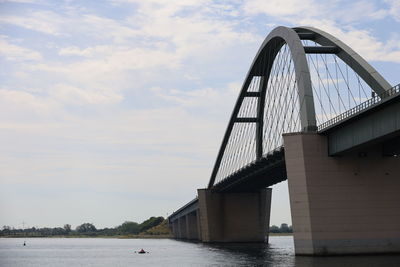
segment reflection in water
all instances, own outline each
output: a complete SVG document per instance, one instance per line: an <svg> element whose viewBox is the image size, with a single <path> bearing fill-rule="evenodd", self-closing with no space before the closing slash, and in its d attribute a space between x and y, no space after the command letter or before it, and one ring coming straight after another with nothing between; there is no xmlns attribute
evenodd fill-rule
<svg viewBox="0 0 400 267"><path fill-rule="evenodd" d="M241 243L219 244L203 244L210 250L220 254L222 253L238 265L255 266L285 266L308 267L318 267L322 266L327 267L381 267L381 266L396 267L400 267L400 255L374 255L328 256L313 257L311 256L294 256L293 237L272 237L269 244L259 244L255 243L247 244Z"/></svg>
<svg viewBox="0 0 400 267"><path fill-rule="evenodd" d="M294 266L294 255L292 237L273 237L269 244L249 243L205 244L203 245L206 246L211 250L224 255L225 263L228 258L237 265L248 266Z"/></svg>
<svg viewBox="0 0 400 267"><path fill-rule="evenodd" d="M314 266L334 267L382 267L400 267L400 255L367 255L363 256L359 255L357 256L346 256L320 257L298 256L295 257L295 266L304 267Z"/></svg>

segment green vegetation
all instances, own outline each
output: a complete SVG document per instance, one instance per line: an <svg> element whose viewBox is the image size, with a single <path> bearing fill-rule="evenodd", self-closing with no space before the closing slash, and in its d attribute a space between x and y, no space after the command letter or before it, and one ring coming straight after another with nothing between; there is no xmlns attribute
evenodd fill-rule
<svg viewBox="0 0 400 267"><path fill-rule="evenodd" d="M122 225L118 227L119 232L121 232L123 234L139 234L140 232L140 225L138 223L129 221L127 221L122 224Z"/></svg>
<svg viewBox="0 0 400 267"><path fill-rule="evenodd" d="M91 223L84 223L78 226L73 230L70 224L66 224L62 227L48 228L49 227L41 228L14 229L8 226L3 226L3 228L0 232L0 237L106 237L129 238L158 238L171 237L171 232L167 220L162 217L152 217L139 224L139 223L131 221L126 221L117 227L98 229ZM269 230L272 235L289 235L293 232L292 227L285 223L282 223L280 227L274 225L270 226Z"/></svg>
<svg viewBox="0 0 400 267"><path fill-rule="evenodd" d="M169 237L171 235L167 220L162 217L152 217L139 224L131 221L127 221L116 227L112 228L97 229L92 223L84 223L78 226L73 231L70 224L66 224L62 227L48 228L49 227L41 228L35 228L35 227L24 229L17 229L7 226L3 226L3 228L0 232L0 237L113 237L130 238L151 236L154 237Z"/></svg>
<svg viewBox="0 0 400 267"><path fill-rule="evenodd" d="M284 223L282 223L280 227L279 227L275 225L270 226L269 231L270 233L279 234L286 234L293 233L293 231L292 226L288 226L288 224Z"/></svg>
<svg viewBox="0 0 400 267"><path fill-rule="evenodd" d="M170 229L168 225L168 221L166 220L165 220L160 223L159 224L152 227L147 230L145 230L142 234L146 235L163 236L167 236L171 234Z"/></svg>
<svg viewBox="0 0 400 267"><path fill-rule="evenodd" d="M162 217L152 217L142 223L140 226L140 232L144 232L148 230L153 227L157 226L158 225L164 221L164 218Z"/></svg>

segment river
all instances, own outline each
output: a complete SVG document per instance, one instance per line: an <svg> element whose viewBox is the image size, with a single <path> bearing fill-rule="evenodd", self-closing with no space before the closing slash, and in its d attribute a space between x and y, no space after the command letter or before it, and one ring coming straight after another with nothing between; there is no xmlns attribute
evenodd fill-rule
<svg viewBox="0 0 400 267"><path fill-rule="evenodd" d="M208 244L179 241L168 239L124 239L82 238L0 238L0 266L9 267L29 267L33 266L48 267L104 266L219 266L282 266L286 267L295 266L336 266L345 267L400 266L400 255L370 256L320 257L306 257L294 256L293 238L289 235L279 237L270 237L270 244ZM134 253L142 248L149 252L145 254ZM27 245L23 246L25 240Z"/></svg>

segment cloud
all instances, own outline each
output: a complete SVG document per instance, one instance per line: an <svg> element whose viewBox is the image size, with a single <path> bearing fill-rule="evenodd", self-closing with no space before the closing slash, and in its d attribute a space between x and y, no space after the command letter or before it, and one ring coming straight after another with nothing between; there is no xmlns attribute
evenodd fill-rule
<svg viewBox="0 0 400 267"><path fill-rule="evenodd" d="M49 96L56 100L66 104L75 105L112 104L120 102L123 98L123 96L110 90L102 90L99 88L84 89L69 85L63 84L56 84L49 92Z"/></svg>
<svg viewBox="0 0 400 267"><path fill-rule="evenodd" d="M53 12L47 11L36 11L26 16L4 15L0 15L0 23L11 24L31 30L40 32L52 35L62 35L62 29L61 24L64 20L64 18Z"/></svg>
<svg viewBox="0 0 400 267"><path fill-rule="evenodd" d="M331 34L341 40L348 45L368 61L374 61L393 62L400 63L400 46L396 45L400 42L400 39L390 39L385 42L375 37L371 31L366 29L359 29L352 27L341 27L334 22L329 20L309 19L304 19L300 21L305 25L318 25L318 28Z"/></svg>
<svg viewBox="0 0 400 267"><path fill-rule="evenodd" d="M133 111L123 111L119 109L111 109L106 113L91 115L80 118L74 116L60 117L57 121L21 123L17 121L11 121L7 123L1 123L2 133L12 133L11 142L3 145L3 151L13 151L3 155L3 172L19 176L17 181L14 176L2 176L2 182L9 181L46 184L61 183L86 186L96 184L96 188L107 187L112 176L114 182L121 180L121 186L113 186L125 192L127 187L134 186L138 191L156 183L164 183L158 177L169 177L173 174L177 177L191 176L190 181L196 177L200 178L198 174L194 175L190 173L191 166L204 166L203 160L198 159L205 158L211 162L219 139L215 139L215 134L221 134L223 128L208 120L196 117L179 108L150 109ZM54 180L54 175L69 179ZM173 180L166 180L164 185L173 184ZM201 173L208 173L210 168L204 168ZM33 175L28 176L22 175L27 171ZM179 166L172 168L176 162L180 162ZM199 183L205 183L205 179L199 179ZM140 177L148 177L145 182ZM157 162L157 168L154 168L154 162ZM95 174L100 171L104 173L100 175ZM22 166L17 168L16 164Z"/></svg>
<svg viewBox="0 0 400 267"><path fill-rule="evenodd" d="M151 11L160 12L157 14L167 17L173 15L182 10L188 8L193 9L206 6L208 6L213 2L210 0L187 0L172 2L161 0L150 0L146 1L134 0L111 0L115 4L124 4L129 3L139 5L138 13L147 14L151 14Z"/></svg>
<svg viewBox="0 0 400 267"><path fill-rule="evenodd" d="M111 19L88 13L82 13L81 9L70 6L63 8L65 9L58 13L52 11L44 10L30 12L24 15L0 15L0 23L14 25L31 30L57 37L70 36L77 34L84 36L106 40L113 40L116 42L121 42L126 39L137 35L139 32L130 27L124 26L123 23Z"/></svg>
<svg viewBox="0 0 400 267"><path fill-rule="evenodd" d="M61 49L59 54L66 55L79 55L88 57L92 60L84 60L75 62L68 66L63 67L59 66L58 70L74 69L78 71L87 71L89 70L94 71L98 70L109 71L117 71L133 69L133 70L140 69L149 69L154 67L163 66L174 68L179 65L179 56L171 52L165 51L158 49L132 48L121 46L102 46L98 47L92 47L81 50L74 48Z"/></svg>
<svg viewBox="0 0 400 267"><path fill-rule="evenodd" d="M389 6L389 13L395 20L400 21L400 1L396 0L387 0L385 1Z"/></svg>
<svg viewBox="0 0 400 267"><path fill-rule="evenodd" d="M48 79L53 84L68 84L69 90L53 88L50 97L63 96L65 104L80 100L84 103L91 103L89 99L100 101L101 97L92 98L88 96L99 90L109 97L110 103L118 103L117 99L123 99L123 95L136 91L148 97L148 88L157 87L164 87L165 83L181 83L185 81L193 81L194 86L185 88L180 96L170 94L168 98L177 100L203 83L209 73L202 69L206 65L214 64L215 69L222 72L226 65L232 62L231 49L240 45L255 45L261 40L260 36L236 28L236 21L227 21L217 16L209 16L210 9L211 1L191 1L178 4L163 4L159 1L147 2L137 1L137 12L126 19L114 20L103 18L93 14L86 14L76 19L65 32L65 34L92 36L96 42L88 41L90 45L74 44L62 45L58 43L54 46L57 50L58 57L31 64L24 65L24 70L35 75L48 73L42 83ZM199 8L193 15L180 13L187 8ZM188 93L185 99L181 99L183 103L193 102L193 97L190 101L188 97L192 93ZM68 17L61 20L60 25L72 18ZM44 88L50 88L50 84L46 84ZM167 88L174 88L170 84ZM225 62L228 57L230 62ZM232 7L228 6L227 11Z"/></svg>
<svg viewBox="0 0 400 267"><path fill-rule="evenodd" d="M59 55L64 56L70 56L70 55L74 56L93 57L97 57L97 56L106 54L109 55L112 51L112 49L110 49L110 46L100 46L88 47L84 49L80 49L79 47L75 46L70 46L68 47L64 47L59 50Z"/></svg>
<svg viewBox="0 0 400 267"><path fill-rule="evenodd" d="M0 88L0 110L2 114L0 117L4 122L15 121L17 125L19 121L24 124L28 121L40 121L58 117L61 121L68 113L66 109L76 106L82 106L86 107L91 106L114 105L123 100L123 96L116 92L107 88L94 88L86 89L66 84L56 84L49 88L16 90L5 88ZM70 113L68 116L77 116L77 114Z"/></svg>
<svg viewBox="0 0 400 267"><path fill-rule="evenodd" d="M46 116L47 114L51 114L54 110L59 108L59 105L54 101L46 97L38 96L28 92L22 91L13 90L2 88L0 91L0 101L1 105L0 109L2 114L0 118L17 119L18 117L18 120L25 117L27 120L32 119L32 113L36 114L40 116Z"/></svg>
<svg viewBox="0 0 400 267"><path fill-rule="evenodd" d="M4 3L8 2L13 3L34 3L39 1L35 0L0 0L0 3Z"/></svg>
<svg viewBox="0 0 400 267"><path fill-rule="evenodd" d="M140 35L143 39L155 40L159 43L167 48L172 49L179 57L208 57L210 53L227 47L232 45L253 43L259 41L260 37L251 32L245 30L241 30L236 19L228 20L220 16L212 1L204 0L178 1L180 3L153 0L151 1L129 1L137 4L137 10L136 14L126 19L126 23L139 29ZM233 10L234 6L225 5L224 9L229 10Z"/></svg>
<svg viewBox="0 0 400 267"><path fill-rule="evenodd" d="M339 38L368 60L374 61L395 62L400 62L400 46L393 45L400 42L398 36L386 41L379 40L369 28L365 27L360 28L361 21L381 20L389 13L394 14L398 14L397 10L400 6L399 2L395 0L390 0L386 1L390 4L390 10L378 7L376 4L369 1L357 1L353 2L339 1L325 2L321 4L312 0L303 1L295 0L271 1L251 0L243 3L243 9L248 15L257 14L263 14L276 17L297 26L312 26L323 30Z"/></svg>
<svg viewBox="0 0 400 267"><path fill-rule="evenodd" d="M250 0L244 2L243 8L246 13L250 15L263 13L268 15L275 16L289 16L293 15L298 16L309 15L310 13L315 15L321 7L315 1L311 0L272 0L268 1L258 0Z"/></svg>
<svg viewBox="0 0 400 267"><path fill-rule="evenodd" d="M238 95L241 88L241 84L237 82L228 83L227 87L218 89L210 88L203 88L195 90L186 90L172 89L168 90L160 88L152 88L152 91L159 97L177 104L183 107L187 107L191 108L196 107L201 107L205 110L209 110L210 107L214 109L220 109L222 105L227 105L233 108L233 104L235 99ZM226 100L221 104L221 99Z"/></svg>
<svg viewBox="0 0 400 267"><path fill-rule="evenodd" d="M72 23L77 27L69 31L76 32L80 32L99 39L112 40L117 43L121 43L125 41L130 38L137 36L140 32L133 27L127 26L122 20L122 22L107 18L92 14L86 14L81 18L77 13L76 17L71 17Z"/></svg>
<svg viewBox="0 0 400 267"><path fill-rule="evenodd" d="M377 19L383 19L388 12L385 8L378 8L376 4L370 1L363 0L357 1L345 1L341 0L337 1L326 1L322 3L314 0L307 0L303 1L299 0L274 0L266 2L261 0L248 0L243 5L243 9L246 13L251 15L258 14L264 14L278 18L284 21L297 22L302 19L319 18L339 22L343 24L354 22L360 22L364 20Z"/></svg>
<svg viewBox="0 0 400 267"><path fill-rule="evenodd" d="M40 53L36 51L20 46L15 45L10 43L6 38L2 38L4 39L0 39L0 55L8 60L13 61L22 61L33 60L37 61L42 59L42 57Z"/></svg>

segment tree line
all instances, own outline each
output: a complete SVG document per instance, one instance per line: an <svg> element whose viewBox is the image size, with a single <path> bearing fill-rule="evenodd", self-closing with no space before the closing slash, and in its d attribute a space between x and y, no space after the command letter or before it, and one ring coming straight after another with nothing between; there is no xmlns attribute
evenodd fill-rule
<svg viewBox="0 0 400 267"><path fill-rule="evenodd" d="M161 217L151 217L139 224L139 223L131 221L126 221L117 227L109 228L97 229L93 223L84 223L73 229L70 224L66 224L62 227L48 228L49 227L40 228L30 227L32 228L17 229L7 226L3 226L2 230L0 230L0 236L7 237L38 237L61 236L68 236L72 237L77 236L87 236L91 237L102 236L113 236L136 235L163 235L165 236L170 235L170 231L167 220L160 216ZM280 227L274 225L270 226L269 231L271 233L293 233L292 227L285 223L282 223Z"/></svg>
<svg viewBox="0 0 400 267"><path fill-rule="evenodd" d="M288 224L284 223L282 223L280 227L279 227L275 225L270 226L269 231L271 233L293 233L293 231L292 226L288 226Z"/></svg>
<svg viewBox="0 0 400 267"><path fill-rule="evenodd" d="M93 223L84 223L73 229L70 224L66 224L62 227L48 228L50 227L38 228L33 227L22 229L18 229L8 226L3 226L2 230L0 230L0 236L15 237L23 236L32 237L66 236L105 236L134 235L143 234L158 235L163 234L168 235L169 231L166 220L162 216L158 217L151 217L139 224L139 223L131 221L126 221L117 227L109 228L97 229ZM153 227L158 227L156 231L149 231ZM165 225L165 227L161 226Z"/></svg>

